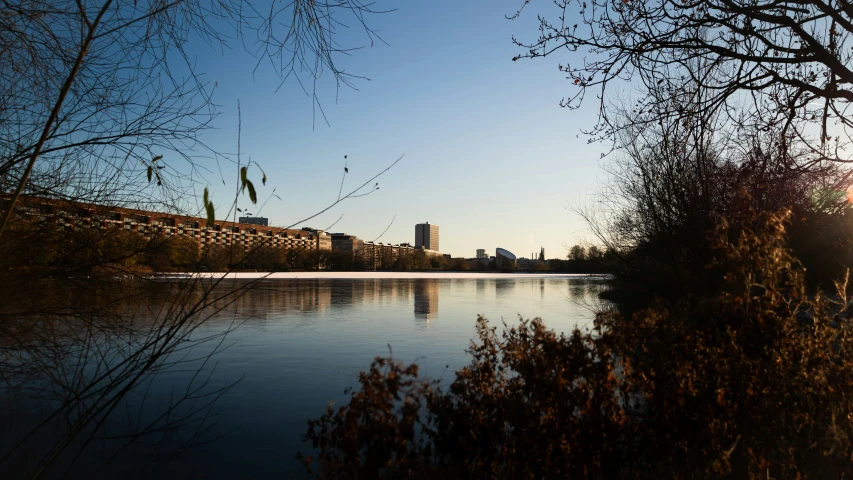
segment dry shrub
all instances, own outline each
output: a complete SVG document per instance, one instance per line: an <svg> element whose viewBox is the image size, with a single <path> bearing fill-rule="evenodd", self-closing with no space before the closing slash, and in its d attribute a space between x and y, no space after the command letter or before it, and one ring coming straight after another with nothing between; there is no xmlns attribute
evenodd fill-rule
<svg viewBox="0 0 853 480"><path fill-rule="evenodd" d="M716 255L709 272L720 281L713 297L689 298L671 306L662 302L626 321L613 311L599 312L592 331L557 335L537 319L504 329L501 335L481 317L477 324L478 341L469 348L472 362L458 371L449 388L417 378L417 369L389 359L377 359L359 379L360 389L351 393L350 402L311 422L306 437L318 452L316 462L302 458L310 473L322 478L553 478L557 477L632 478L646 477L845 478L853 477L853 354L844 281L838 285L837 297L806 296L802 269L784 245L789 212L757 213L746 202L727 219L718 218L710 237Z"/></svg>

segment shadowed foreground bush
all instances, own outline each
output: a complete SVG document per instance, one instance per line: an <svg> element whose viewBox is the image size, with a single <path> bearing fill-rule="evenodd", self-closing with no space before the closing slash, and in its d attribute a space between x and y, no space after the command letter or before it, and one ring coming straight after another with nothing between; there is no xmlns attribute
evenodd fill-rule
<svg viewBox="0 0 853 480"><path fill-rule="evenodd" d="M378 357L359 379L360 389L353 391L348 405L330 409L318 420L310 422L306 437L319 452L317 458L301 458L309 472L320 478L539 478L674 478L721 476L764 478L853 478L853 356L844 283L838 285L839 299L805 296L803 272L784 245L788 212L758 214L746 208L728 221L719 218L711 237L716 254L709 271L719 280L718 294L711 298L691 298L675 305L659 304L624 321L611 310L598 313L592 332L558 336L537 319L504 330L500 336L482 317L477 322L478 341L468 349L473 361L457 372L449 388L417 378L417 367Z"/></svg>

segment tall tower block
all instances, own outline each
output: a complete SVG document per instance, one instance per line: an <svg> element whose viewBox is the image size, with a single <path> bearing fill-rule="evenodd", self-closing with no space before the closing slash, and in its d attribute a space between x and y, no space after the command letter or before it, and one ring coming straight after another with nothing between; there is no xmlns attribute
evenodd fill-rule
<svg viewBox="0 0 853 480"><path fill-rule="evenodd" d="M415 248L421 247L428 250L439 251L439 227L426 222L422 224L417 224L415 227Z"/></svg>

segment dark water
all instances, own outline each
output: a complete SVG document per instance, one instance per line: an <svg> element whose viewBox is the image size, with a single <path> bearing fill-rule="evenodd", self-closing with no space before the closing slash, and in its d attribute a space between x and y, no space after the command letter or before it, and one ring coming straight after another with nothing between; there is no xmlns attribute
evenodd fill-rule
<svg viewBox="0 0 853 480"><path fill-rule="evenodd" d="M550 328L564 332L590 324L603 284L594 278L549 276L520 278L350 279L266 280L211 319L194 336L218 333L239 324L225 339L224 347L203 369L212 389L237 383L213 405L210 427L193 439L208 442L173 456L158 467L157 478L282 478L301 477L301 468L293 457L300 451L310 455L310 446L300 441L308 418L318 418L330 401L339 403L345 400L344 389L355 384L359 370L366 369L374 357L388 355L390 346L396 359L419 363L421 376L451 380L454 369L468 362L465 350L473 336L478 313L485 316L496 325L517 323L519 314L526 318L542 317ZM184 370L161 375L149 387L150 398L165 400L185 386L196 372L194 364ZM149 409L156 409L157 401L147 403ZM190 436L185 432L176 432L176 436Z"/></svg>

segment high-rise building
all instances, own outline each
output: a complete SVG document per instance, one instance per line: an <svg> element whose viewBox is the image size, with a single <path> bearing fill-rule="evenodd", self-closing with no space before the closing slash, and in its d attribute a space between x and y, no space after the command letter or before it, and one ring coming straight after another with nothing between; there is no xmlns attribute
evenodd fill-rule
<svg viewBox="0 0 853 480"><path fill-rule="evenodd" d="M476 258L479 259L488 259L488 257L485 249L477 249L476 252Z"/></svg>
<svg viewBox="0 0 853 480"><path fill-rule="evenodd" d="M415 248L421 247L428 250L439 251L439 228L437 225L433 225L428 222L421 224L417 224L415 228Z"/></svg>
<svg viewBox="0 0 853 480"><path fill-rule="evenodd" d="M539 259L540 261L544 261L545 260L544 245L540 250Z"/></svg>

